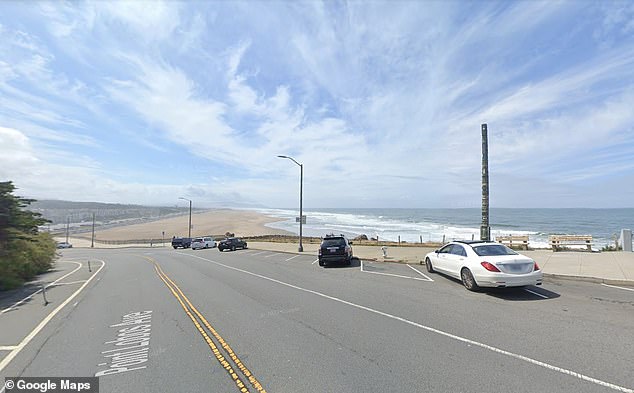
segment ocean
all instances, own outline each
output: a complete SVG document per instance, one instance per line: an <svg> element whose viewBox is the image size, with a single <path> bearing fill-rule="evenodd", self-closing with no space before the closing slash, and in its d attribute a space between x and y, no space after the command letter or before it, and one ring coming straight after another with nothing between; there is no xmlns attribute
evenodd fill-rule
<svg viewBox="0 0 634 393"><path fill-rule="evenodd" d="M442 242L443 238L447 241L457 239L478 239L481 220L481 210L477 208L457 209L426 209L374 208L372 209L309 209L304 211L306 223L303 227L303 235L320 237L330 233L341 234L353 237L363 234L371 238L393 241L400 239L407 242ZM619 236L621 229L634 229L634 208L598 209L572 208L521 209L509 208L493 208L490 212L491 237L502 235L529 235L530 246L536 248L548 248L548 236L552 234L575 234L592 235L595 249L614 244L614 236ZM299 210L285 209L257 209L260 213L279 218L279 222L271 223L266 226L299 234L299 227L295 220Z"/></svg>

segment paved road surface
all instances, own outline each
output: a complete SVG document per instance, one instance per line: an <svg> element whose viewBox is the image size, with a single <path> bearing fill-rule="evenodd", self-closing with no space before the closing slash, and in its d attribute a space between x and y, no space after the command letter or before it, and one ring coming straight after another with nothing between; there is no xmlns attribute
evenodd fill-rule
<svg viewBox="0 0 634 393"><path fill-rule="evenodd" d="M217 249L192 251L132 249L82 250L64 250L64 261L75 261L83 268L66 277L50 293L52 303L44 307L35 297L0 316L0 346L1 376L100 376L100 392L307 392L477 392L634 392L634 290L590 283L549 280L541 287L472 293L465 290L457 281L424 271L422 266L355 261L352 267L320 268L312 256L248 250L220 253ZM18 344L51 312L81 287L85 286L21 349ZM84 268L91 259L92 273ZM72 270L69 265L59 275Z"/></svg>

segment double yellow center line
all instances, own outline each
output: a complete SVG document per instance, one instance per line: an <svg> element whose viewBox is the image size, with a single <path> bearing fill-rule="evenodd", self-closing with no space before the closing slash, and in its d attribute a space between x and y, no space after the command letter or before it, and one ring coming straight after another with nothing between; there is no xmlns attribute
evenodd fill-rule
<svg viewBox="0 0 634 393"><path fill-rule="evenodd" d="M169 289L174 296L179 302L202 336L223 368L227 371L241 392L246 393L250 392L248 387L236 371L237 368L257 392L266 393L266 391L255 377L240 360L231 347L220 335L197 309L192 304L189 300L176 284L162 270L159 264L152 258L145 256L144 258L153 264L156 272L159 277ZM217 341L218 345L213 341L212 336ZM220 348L224 351L224 355Z"/></svg>

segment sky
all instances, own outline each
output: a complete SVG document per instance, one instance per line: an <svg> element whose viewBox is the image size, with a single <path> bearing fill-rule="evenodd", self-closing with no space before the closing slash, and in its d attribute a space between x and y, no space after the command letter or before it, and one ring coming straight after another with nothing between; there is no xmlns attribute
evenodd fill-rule
<svg viewBox="0 0 634 393"><path fill-rule="evenodd" d="M192 1L0 2L0 181L14 181L17 195L41 199L184 206L190 198L196 207L296 207L299 203L300 166L277 155L286 155L303 164L303 208L359 207L454 208L481 206L481 124L488 123L491 207L634 207L634 1L575 1L566 2L336 1Z"/></svg>

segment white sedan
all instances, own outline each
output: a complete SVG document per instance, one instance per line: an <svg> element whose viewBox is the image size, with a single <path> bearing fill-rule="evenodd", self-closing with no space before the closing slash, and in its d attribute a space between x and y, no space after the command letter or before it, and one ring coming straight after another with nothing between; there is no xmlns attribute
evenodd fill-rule
<svg viewBox="0 0 634 393"><path fill-rule="evenodd" d="M199 238L194 238L191 242L191 250L202 249L212 248L216 247L216 243L213 237L201 237Z"/></svg>
<svg viewBox="0 0 634 393"><path fill-rule="evenodd" d="M530 258L516 252L504 245L495 242L473 241L455 241L447 244L435 251L427 254L424 262L429 273L438 272L460 279L467 290L476 291L481 287L512 287L542 284L543 274L536 262Z"/></svg>
<svg viewBox="0 0 634 393"><path fill-rule="evenodd" d="M65 242L58 242L57 244L57 248L60 249L72 248L73 247L71 243Z"/></svg>

